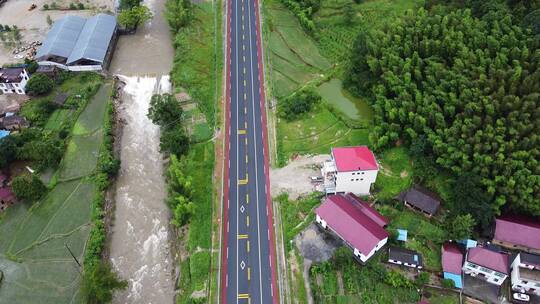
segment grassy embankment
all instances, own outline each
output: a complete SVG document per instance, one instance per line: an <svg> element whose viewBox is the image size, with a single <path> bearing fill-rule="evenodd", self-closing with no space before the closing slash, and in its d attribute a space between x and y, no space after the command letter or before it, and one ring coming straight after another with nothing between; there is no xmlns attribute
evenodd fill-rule
<svg viewBox="0 0 540 304"><path fill-rule="evenodd" d="M182 246L186 251L180 262L180 279L179 284L180 292L177 298L177 303L201 303L206 302L210 292L215 293L215 274L213 270L217 261L212 252L218 252L212 243L212 231L217 229L213 217L213 200L214 196L213 175L215 158L214 151L214 143L211 139L213 135L214 127L219 116L216 112L216 92L220 94L221 78L221 25L218 20L217 28L214 19L215 9L220 9L218 0L215 8L211 2L205 2L193 4L194 17L190 25L181 29L174 38L175 56L171 77L176 92L187 92L193 99L182 104L185 111L185 124L192 139L192 144L185 158L184 169L192 179L193 192L192 199L195 206L195 210L188 225L187 233L182 236ZM217 42L214 38L217 31Z"/></svg>
<svg viewBox="0 0 540 304"><path fill-rule="evenodd" d="M103 85L85 107L88 96L84 92L95 92L95 85L102 81L99 77L79 75L66 81L59 89L72 93L82 93L77 102L82 103L79 109L66 116L62 123L58 123L58 114L53 114L51 118L43 117L43 125L61 126L70 130L66 151L61 163L50 183L50 190L39 202L15 204L5 212L0 220L0 269L6 274L0 290L0 303L30 303L39 302L70 303L83 301L80 291L81 271L67 249L68 246L79 262L83 263L88 238L94 226L94 205L100 195L99 185L95 178L96 168L104 140L104 128L107 124L108 114L107 107L111 90L111 85ZM81 81L83 76L87 81Z"/></svg>

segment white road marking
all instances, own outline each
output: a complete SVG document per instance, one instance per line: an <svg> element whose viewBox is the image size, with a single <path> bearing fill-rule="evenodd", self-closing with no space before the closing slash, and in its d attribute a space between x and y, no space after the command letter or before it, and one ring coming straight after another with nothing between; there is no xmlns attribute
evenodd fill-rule
<svg viewBox="0 0 540 304"><path fill-rule="evenodd" d="M258 164L257 149L257 144L256 135L257 129L255 123L255 105L254 90L253 83L254 85L253 74L253 56L252 58L253 51L252 44L253 46L252 35L252 29L251 12L250 5L251 1L248 1L248 13L249 37L249 41L250 67L251 71L250 75L251 79L251 91L250 91L253 108L252 114L253 120L253 124L254 132L252 132L254 137L255 159L255 164ZM259 196L259 191L258 172L257 165L255 165L255 173L256 178L255 183L256 187L257 225L257 242L258 246L259 280L259 286L260 298L261 304L263 300L262 287L262 269L260 241L261 240L260 233L260 227Z"/></svg>

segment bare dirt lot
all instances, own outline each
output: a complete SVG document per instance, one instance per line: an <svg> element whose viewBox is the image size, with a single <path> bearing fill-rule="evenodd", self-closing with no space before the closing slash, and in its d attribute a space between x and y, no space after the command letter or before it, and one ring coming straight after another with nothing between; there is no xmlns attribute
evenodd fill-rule
<svg viewBox="0 0 540 304"><path fill-rule="evenodd" d="M310 182L310 176L321 176L320 167L324 161L330 158L330 156L323 154L324 155L300 156L296 159L289 162L288 165L282 168L272 168L270 171L271 196L274 197L284 192L288 193L290 199L294 200L301 196L306 195L315 191L321 191L316 186Z"/></svg>
<svg viewBox="0 0 540 304"><path fill-rule="evenodd" d="M99 12L112 12L114 0L83 0L79 1L73 0L9 0L0 7L0 24L12 26L15 25L21 30L21 44L25 45L34 41L43 41L50 27L47 21L47 15L53 22L66 15L74 15L87 17L95 14ZM24 59L15 57L12 52L16 46L1 42L0 45L0 65L8 63L15 63L20 62ZM80 10L63 10L69 8L70 3L77 4L80 2L88 9ZM54 1L59 10L43 10L43 6L46 4L50 6ZM36 5L35 9L29 10L32 4Z"/></svg>

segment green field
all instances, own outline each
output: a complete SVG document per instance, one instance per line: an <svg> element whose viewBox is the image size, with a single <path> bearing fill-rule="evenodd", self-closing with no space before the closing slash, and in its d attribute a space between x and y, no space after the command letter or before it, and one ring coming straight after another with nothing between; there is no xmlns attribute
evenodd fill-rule
<svg viewBox="0 0 540 304"><path fill-rule="evenodd" d="M280 119L277 126L279 162L283 166L289 158L295 154L318 154L329 153L331 147L336 146L365 145L369 143L367 129L356 129L350 128L324 105L320 105L306 117L301 119L288 122L283 119Z"/></svg>
<svg viewBox="0 0 540 304"><path fill-rule="evenodd" d="M109 99L111 89L111 85L103 85L79 117L73 130L80 130L68 143L68 148L57 174L70 180L58 182L42 200L31 205L20 203L8 208L0 220L0 269L5 276L0 288L0 304L37 303L82 303L83 301L79 288L81 277L79 268L66 247L69 247L78 260L82 262L87 238L91 227L90 222L91 204L97 190L91 175L94 171L99 151L94 148L100 147L102 138L100 130L105 117L104 110ZM76 156L80 154L85 156L82 159ZM82 125L88 133L83 132Z"/></svg>
<svg viewBox="0 0 540 304"><path fill-rule="evenodd" d="M324 57L320 53L313 39L306 34L301 27L292 13L287 9L277 0L264 1L265 17L269 24L266 35L266 43L270 52L271 76L271 81L274 95L281 97L287 96L306 83L312 80L320 78L319 75L324 73L331 68L330 62Z"/></svg>
<svg viewBox="0 0 540 304"><path fill-rule="evenodd" d="M412 186L412 176L413 176L411 160L407 150L402 147L395 147L376 154L377 159L381 167L374 187L374 194L376 194L378 198L387 200L393 198L401 192Z"/></svg>
<svg viewBox="0 0 540 304"><path fill-rule="evenodd" d="M350 250L345 247L338 249L331 260L312 266L310 270L310 283L315 303L363 303L368 304L391 303L417 303L420 297L415 289L401 288L393 287L384 283L384 278L387 271L380 261L382 255L378 254L371 259L366 266L360 266L351 256ZM338 281L343 282L343 289L340 288Z"/></svg>

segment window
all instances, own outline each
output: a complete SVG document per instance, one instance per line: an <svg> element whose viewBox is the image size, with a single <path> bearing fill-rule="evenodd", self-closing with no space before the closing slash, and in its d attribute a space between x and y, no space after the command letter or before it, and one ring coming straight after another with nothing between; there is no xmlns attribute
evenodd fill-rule
<svg viewBox="0 0 540 304"><path fill-rule="evenodd" d="M478 265L470 263L469 261L467 264L467 266L474 269L478 268Z"/></svg>
<svg viewBox="0 0 540 304"><path fill-rule="evenodd" d="M366 173L364 172L362 172L362 175Z"/></svg>
<svg viewBox="0 0 540 304"><path fill-rule="evenodd" d="M354 181L354 179L351 179L351 181Z"/></svg>
<svg viewBox="0 0 540 304"><path fill-rule="evenodd" d="M499 272L495 272L495 274L494 275L498 277L502 277L501 278L505 276L505 274Z"/></svg>
<svg viewBox="0 0 540 304"><path fill-rule="evenodd" d="M356 179L357 182L359 179Z"/></svg>
<svg viewBox="0 0 540 304"><path fill-rule="evenodd" d="M363 181L365 179L362 178L359 180Z"/></svg>
<svg viewBox="0 0 540 304"><path fill-rule="evenodd" d="M494 278L493 280L494 282L498 282L498 279Z"/></svg>
<svg viewBox="0 0 540 304"><path fill-rule="evenodd" d="M480 267L480 270L487 273L492 273L493 271L489 269L484 267Z"/></svg>
<svg viewBox="0 0 540 304"><path fill-rule="evenodd" d="M357 173L353 172L352 175L355 175Z"/></svg>

